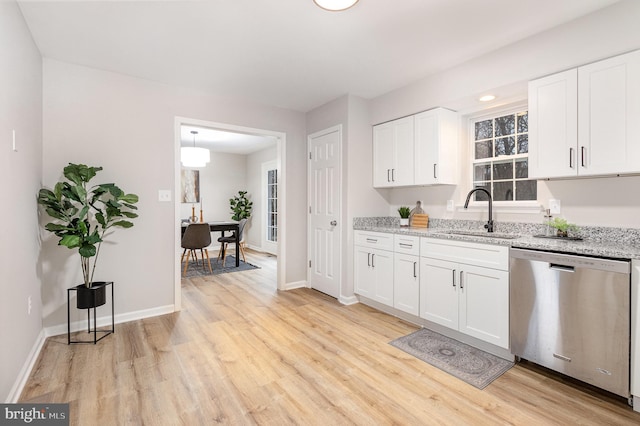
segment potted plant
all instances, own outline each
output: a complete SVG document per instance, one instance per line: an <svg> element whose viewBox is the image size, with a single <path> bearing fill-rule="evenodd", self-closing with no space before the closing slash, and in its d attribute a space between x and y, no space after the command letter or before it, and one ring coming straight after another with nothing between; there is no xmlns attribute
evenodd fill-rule
<svg viewBox="0 0 640 426"><path fill-rule="evenodd" d="M39 189L38 203L44 207L47 214L55 220L45 225L45 229L60 238L58 245L77 250L80 256L84 283L77 286L77 308L84 309L100 306L106 302L105 282L94 282L93 277L102 242L107 231L113 228L130 228L134 224L129 220L138 217L136 204L139 198L134 194L128 194L112 183L106 183L89 186L90 182L102 168L71 163L63 169L63 174L66 179L55 184L53 191L46 188Z"/></svg>
<svg viewBox="0 0 640 426"><path fill-rule="evenodd" d="M409 224L410 208L406 206L402 206L398 208L398 212L400 216L400 226L403 227L408 227Z"/></svg>
<svg viewBox="0 0 640 426"><path fill-rule="evenodd" d="M248 219L251 215L252 207L253 203L246 197L247 191L239 191L237 196L235 196L229 200L232 213L232 219L238 221L242 219L247 218Z"/></svg>
<svg viewBox="0 0 640 426"><path fill-rule="evenodd" d="M557 217L552 220L547 222L546 224L551 227L557 229L556 235L560 237L568 237L568 232L577 232L580 228L574 224L568 223L566 219Z"/></svg>

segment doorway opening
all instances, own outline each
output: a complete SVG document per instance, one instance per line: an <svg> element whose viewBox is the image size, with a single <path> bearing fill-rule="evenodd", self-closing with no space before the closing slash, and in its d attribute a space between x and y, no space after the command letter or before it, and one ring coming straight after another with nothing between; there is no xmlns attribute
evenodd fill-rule
<svg viewBox="0 0 640 426"><path fill-rule="evenodd" d="M277 259L275 288L284 290L285 242L286 233L284 212L286 179L285 160L286 133L180 117L175 118L175 197L175 245L177 254L181 253L181 222L192 216L194 211L206 221L230 220L232 215L229 199L237 196L239 191L246 191L248 196L253 203L251 218L245 227L243 234L243 240L246 247L256 252L268 253ZM183 202L181 191L181 176L183 168L180 161L180 147L193 146L210 150L210 162L204 167L197 169L199 182L197 202ZM268 163L272 178L277 178L277 199L268 204L264 198L267 194L264 185L262 171ZM182 305L181 285L182 275L178 255L176 255L175 276L174 309L179 311ZM274 228L278 238L265 245L263 235L269 231L273 233ZM271 229L267 229L267 208L276 208L275 212L270 212ZM216 238L213 238L212 249L216 246ZM198 132L194 140L193 131Z"/></svg>

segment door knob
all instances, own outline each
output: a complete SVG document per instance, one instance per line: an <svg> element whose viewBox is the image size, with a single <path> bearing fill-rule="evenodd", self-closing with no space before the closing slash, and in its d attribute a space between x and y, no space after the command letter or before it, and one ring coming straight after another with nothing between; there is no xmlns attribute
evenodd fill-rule
<svg viewBox="0 0 640 426"><path fill-rule="evenodd" d="M337 225L337 221L335 220L334 220L330 222L330 225L335 226Z"/></svg>

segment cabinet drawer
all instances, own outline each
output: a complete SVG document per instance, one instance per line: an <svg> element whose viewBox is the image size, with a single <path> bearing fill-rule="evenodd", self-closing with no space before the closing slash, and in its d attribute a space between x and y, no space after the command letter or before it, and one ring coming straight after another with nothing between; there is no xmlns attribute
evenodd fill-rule
<svg viewBox="0 0 640 426"><path fill-rule="evenodd" d="M445 240L430 238L422 238L420 250L421 256L431 258L438 259L500 270L508 271L509 263L508 247L496 245L450 240Z"/></svg>
<svg viewBox="0 0 640 426"><path fill-rule="evenodd" d="M354 236L355 245L372 248L372 249L393 250L393 234L380 233L376 232L362 231L355 231Z"/></svg>
<svg viewBox="0 0 640 426"><path fill-rule="evenodd" d="M420 249L420 237L394 234L394 245L393 249L395 253L401 253L413 255L419 255Z"/></svg>

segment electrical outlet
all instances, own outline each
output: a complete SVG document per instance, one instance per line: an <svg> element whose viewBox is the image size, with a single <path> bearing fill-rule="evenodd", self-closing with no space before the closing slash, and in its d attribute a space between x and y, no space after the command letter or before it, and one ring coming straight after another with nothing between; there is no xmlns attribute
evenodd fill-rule
<svg viewBox="0 0 640 426"><path fill-rule="evenodd" d="M158 193L158 200L161 202L170 202L171 200L171 191L169 190L159 190Z"/></svg>
<svg viewBox="0 0 640 426"><path fill-rule="evenodd" d="M455 208L454 204L454 200L448 200L446 210L449 212L453 212Z"/></svg>
<svg viewBox="0 0 640 426"><path fill-rule="evenodd" d="M553 214L560 214L561 212L561 201L558 199L549 199L549 205L550 213Z"/></svg>

